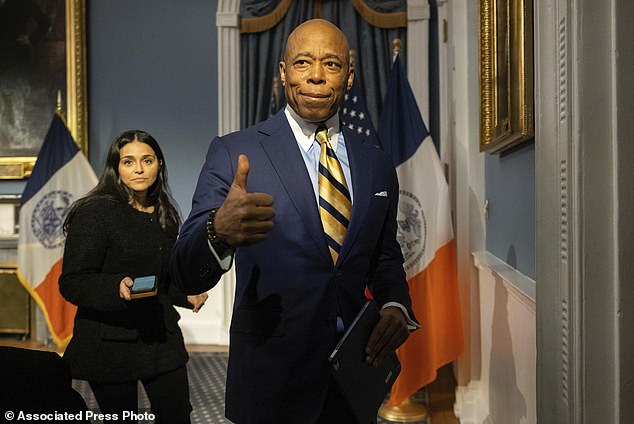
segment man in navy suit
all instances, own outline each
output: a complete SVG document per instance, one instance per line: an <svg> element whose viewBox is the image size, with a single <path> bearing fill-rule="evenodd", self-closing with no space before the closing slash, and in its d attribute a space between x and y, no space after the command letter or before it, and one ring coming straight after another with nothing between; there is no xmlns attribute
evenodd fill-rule
<svg viewBox="0 0 634 424"><path fill-rule="evenodd" d="M226 417L236 423L355 423L330 375L327 360L344 328L348 326L364 303L366 285L381 308L381 317L371 336L366 349L368 364L376 364L405 341L410 331L418 326L412 312L401 251L396 239L398 184L395 169L389 157L371 145L365 145L363 137L340 126L338 111L345 93L352 85L354 74L349 62L347 39L339 28L327 21L316 19L301 24L289 36L280 70L288 105L283 111L256 126L212 140L195 192L191 213L183 226L171 258L175 281L185 293L199 293L209 290L230 267L234 255L236 266L236 294L230 333L230 349L226 393ZM320 147L314 138L318 125L326 125L332 147L342 167L352 199L352 210L344 240L335 263L330 253L319 214L318 170Z"/></svg>

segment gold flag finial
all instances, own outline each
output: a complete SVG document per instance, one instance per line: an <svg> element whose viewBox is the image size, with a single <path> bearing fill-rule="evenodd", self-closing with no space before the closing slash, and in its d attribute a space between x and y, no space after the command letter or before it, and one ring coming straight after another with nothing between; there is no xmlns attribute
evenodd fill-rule
<svg viewBox="0 0 634 424"><path fill-rule="evenodd" d="M395 38L394 40L393 38L393 51L394 55L398 55L400 53L401 47L401 41L399 38Z"/></svg>
<svg viewBox="0 0 634 424"><path fill-rule="evenodd" d="M58 88L57 92L57 96L55 113L60 117L66 126L68 126L64 112L62 106L62 92Z"/></svg>
<svg viewBox="0 0 634 424"><path fill-rule="evenodd" d="M349 57L350 67L353 68L355 67L356 59L356 52L354 49L350 49L349 52Z"/></svg>
<svg viewBox="0 0 634 424"><path fill-rule="evenodd" d="M62 97L61 90L57 90L56 110L56 114L57 113L61 115L63 114L62 107Z"/></svg>

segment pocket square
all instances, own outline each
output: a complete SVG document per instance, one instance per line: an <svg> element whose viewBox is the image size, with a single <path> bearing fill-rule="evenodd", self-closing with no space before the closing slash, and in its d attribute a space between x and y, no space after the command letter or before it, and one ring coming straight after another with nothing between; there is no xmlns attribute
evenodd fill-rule
<svg viewBox="0 0 634 424"><path fill-rule="evenodd" d="M388 197L388 195L387 191L381 191L376 193L375 192L374 196L381 197Z"/></svg>

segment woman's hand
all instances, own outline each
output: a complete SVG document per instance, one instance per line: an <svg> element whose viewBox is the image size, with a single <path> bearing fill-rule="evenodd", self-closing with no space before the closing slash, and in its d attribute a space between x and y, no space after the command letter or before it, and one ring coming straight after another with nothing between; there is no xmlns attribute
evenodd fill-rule
<svg viewBox="0 0 634 424"><path fill-rule="evenodd" d="M120 297L128 301L132 300L131 299L131 288L134 282L133 281L131 277L126 276L121 280L119 289L119 293Z"/></svg>
<svg viewBox="0 0 634 424"><path fill-rule="evenodd" d="M203 293L201 294L195 295L191 295L187 296L187 298L188 302L192 304L194 307L192 312L197 313L204 305L208 297L208 293Z"/></svg>

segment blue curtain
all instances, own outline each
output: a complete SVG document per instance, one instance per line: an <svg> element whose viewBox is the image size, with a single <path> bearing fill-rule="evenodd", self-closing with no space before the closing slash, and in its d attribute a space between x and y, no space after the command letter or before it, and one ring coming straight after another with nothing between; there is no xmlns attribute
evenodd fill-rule
<svg viewBox="0 0 634 424"><path fill-rule="evenodd" d="M313 0L295 1L291 3L286 14L278 24L269 30L257 33L242 33L241 38L241 65L242 107L241 126L246 127L267 118L271 109L273 77L279 75L278 64L283 55L284 43L289 33L300 23L314 17L321 17L334 23L342 29L348 38L351 47L356 53L355 75L365 94L368 109L376 126L380 112L380 108L385 92L392 61L392 40L398 37L401 41L401 52L406 51L406 27L391 29L383 29L375 27L366 22L356 11L349 0ZM261 16L274 10L282 0L243 0L241 7L241 18ZM378 12L406 12L406 0L365 0L366 4ZM404 54L401 58L407 60Z"/></svg>
<svg viewBox="0 0 634 424"><path fill-rule="evenodd" d="M295 26L309 18L312 14L313 0L306 1L293 1L282 21L270 30L256 33L243 33L240 40L241 52L241 127L245 128L267 118L269 114L270 108L274 75L279 75L279 62L282 56L286 39ZM263 0L255 1L243 1L241 5L241 17L250 17L262 15L242 15L248 11L248 6L252 7L251 11L257 9L262 14L269 13L280 0ZM266 7L265 3L271 5Z"/></svg>
<svg viewBox="0 0 634 424"><path fill-rule="evenodd" d="M257 17L262 16L269 13L273 11L280 2L280 0L242 0L240 6L240 17Z"/></svg>
<svg viewBox="0 0 634 424"><path fill-rule="evenodd" d="M366 103L376 129L380 112L380 108L384 97L391 68L393 55L393 40L398 37L401 41L401 51L406 52L406 38L407 28L385 29L375 27L366 22L356 11L350 1L327 0L322 2L321 10L323 18L331 21L339 26L345 32L350 44L350 48L356 51L355 70L355 78L359 79L360 85L366 98ZM381 2L381 7L375 7L375 11L390 12L402 11L406 9L406 0ZM372 6L371 2L365 1L368 5ZM403 61L405 55L401 55Z"/></svg>

